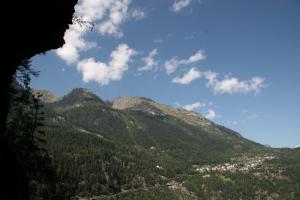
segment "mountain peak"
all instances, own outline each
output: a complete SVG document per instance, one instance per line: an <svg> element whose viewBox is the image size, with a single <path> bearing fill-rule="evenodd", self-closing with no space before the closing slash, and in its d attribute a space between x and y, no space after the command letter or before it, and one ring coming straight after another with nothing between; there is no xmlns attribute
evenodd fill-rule
<svg viewBox="0 0 300 200"><path fill-rule="evenodd" d="M75 100L80 102L85 101L99 101L103 102L99 97L90 90L86 88L74 88L74 89L63 97L64 98L71 98Z"/></svg>
<svg viewBox="0 0 300 200"><path fill-rule="evenodd" d="M81 104L85 102L96 102L98 103L105 104L99 97L90 90L85 88L74 88L68 93L62 97L60 101L53 102L58 106L67 106L75 104Z"/></svg>
<svg viewBox="0 0 300 200"><path fill-rule="evenodd" d="M51 91L42 89L33 89L33 91L32 92L34 96L39 97L40 100L46 103L52 103L61 99L61 97L55 96Z"/></svg>
<svg viewBox="0 0 300 200"><path fill-rule="evenodd" d="M87 97L91 97L91 96L95 97L96 95L90 90L86 88L75 88L71 90L72 91L67 94L64 96L71 95L79 95Z"/></svg>

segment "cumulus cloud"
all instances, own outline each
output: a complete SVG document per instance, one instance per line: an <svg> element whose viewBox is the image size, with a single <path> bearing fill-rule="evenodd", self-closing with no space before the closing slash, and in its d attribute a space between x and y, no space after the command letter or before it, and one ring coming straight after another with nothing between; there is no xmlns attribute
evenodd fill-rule
<svg viewBox="0 0 300 200"><path fill-rule="evenodd" d="M185 64L189 64L202 60L206 59L206 56L205 56L203 51L202 50L198 50L200 51L197 51L194 55L190 56L188 60L183 63Z"/></svg>
<svg viewBox="0 0 300 200"><path fill-rule="evenodd" d="M93 23L95 29L97 33L104 35L111 35L117 37L122 37L122 32L120 31L120 27L127 17L128 13L128 7L132 0L107 0L103 1L95 0L79 0L77 5L75 7L75 16L82 18L82 20ZM78 24L72 24L69 28L65 33L64 37L65 43L62 47L56 50L57 55L62 59L68 64L73 64L79 61L80 54L81 51L85 51L96 46L96 43L87 41L84 38L90 28L91 27L82 26Z"/></svg>
<svg viewBox="0 0 300 200"><path fill-rule="evenodd" d="M296 148L300 148L300 144L299 144L294 147Z"/></svg>
<svg viewBox="0 0 300 200"><path fill-rule="evenodd" d="M137 20L140 20L144 18L145 17L145 13L142 9L138 8L134 9L131 13L131 17Z"/></svg>
<svg viewBox="0 0 300 200"><path fill-rule="evenodd" d="M245 94L250 92L259 93L264 86L265 88L264 82L264 78L256 76L251 79L247 81L240 80L237 78L233 77L224 79L219 81L216 79L212 82L211 86L216 94L230 93L229 94L243 93Z"/></svg>
<svg viewBox="0 0 300 200"><path fill-rule="evenodd" d="M201 73L201 72L194 68L191 68L188 72L181 77L175 77L172 81L173 83L177 83L186 85L190 84L193 80L200 78L202 76Z"/></svg>
<svg viewBox="0 0 300 200"><path fill-rule="evenodd" d="M191 2L191 0L177 0L173 3L172 8L172 9L174 12L178 12L182 9L188 6Z"/></svg>
<svg viewBox="0 0 300 200"><path fill-rule="evenodd" d="M205 72L201 72L201 73L206 80L207 78L208 83L207 81L207 86L209 87L213 86L216 82L218 82L217 78L218 74L216 72L208 71L203 71Z"/></svg>
<svg viewBox="0 0 300 200"><path fill-rule="evenodd" d="M261 89L265 87L264 78L256 76L247 81L241 80L235 77L227 78L225 78L222 80L217 79L217 73L209 71L204 72L198 71L191 67L190 71L185 74L182 78L177 77L171 82L183 84L188 84L192 81L196 79L204 77L208 81L207 86L213 90L215 94L222 94L226 93L233 94L239 94L237 93L244 94L252 92L256 94L258 94L261 90Z"/></svg>
<svg viewBox="0 0 300 200"><path fill-rule="evenodd" d="M179 59L178 61L176 57L174 57L169 60L165 61L164 65L165 67L166 73L169 74L170 74L176 71L176 70L180 64Z"/></svg>
<svg viewBox="0 0 300 200"><path fill-rule="evenodd" d="M207 114L205 116L207 119L212 120L216 119L217 117L217 115L215 111L213 110L208 110Z"/></svg>
<svg viewBox="0 0 300 200"><path fill-rule="evenodd" d="M110 0L111 2L111 4L109 8L109 17L102 22L97 25L97 28L99 32L103 35L113 35L117 37L121 37L123 34L119 29L119 27L121 24L126 18L129 4L131 3L131 0Z"/></svg>
<svg viewBox="0 0 300 200"><path fill-rule="evenodd" d="M194 68L191 68L188 72L181 77L175 77L172 81L173 83L184 84L186 85L199 78L204 78L208 81L207 83L207 87L211 88L215 94L222 94L226 93L231 94L246 94L252 92L256 94L258 94L262 89L262 88L266 87L265 82L265 78L256 76L252 78L249 80L239 80L238 78L234 77L227 77L221 80L218 79L218 74L215 72L209 71L205 71L203 72L198 70Z"/></svg>
<svg viewBox="0 0 300 200"><path fill-rule="evenodd" d="M86 32L88 28L86 27L79 27L81 26L74 24L76 25L71 25L64 35L65 44L60 48L56 50L57 55L62 59L68 64L72 64L78 61L79 57L79 52L81 51L85 51L96 46L96 42L89 42L84 39L83 40L83 36Z"/></svg>
<svg viewBox="0 0 300 200"><path fill-rule="evenodd" d="M192 68L181 77L178 77L178 76L173 79L172 82L175 83L188 85L189 84L193 81L199 78L205 77L208 81L207 86L209 87L216 83L217 81L216 76L217 78L217 73L209 71L205 71L203 72L198 70L194 68Z"/></svg>
<svg viewBox="0 0 300 200"><path fill-rule="evenodd" d="M168 60L166 60L164 64L165 68L167 74L171 74L171 73L175 72L180 65L186 65L190 64L195 63L201 60L205 60L206 59L206 55L205 57L203 50L198 50L195 54L186 59L182 59L180 60L176 58L178 57L174 57Z"/></svg>
<svg viewBox="0 0 300 200"><path fill-rule="evenodd" d="M128 70L128 64L130 61L131 56L136 55L136 51L130 48L129 48L127 44L120 44L111 54L111 60L109 63L105 63L97 61L96 62L94 58L88 58L81 61L77 64L77 70L83 73L83 81L86 82L94 81L98 82L102 86L106 85L110 83L110 81L114 81L121 80L122 76L123 76L124 72Z"/></svg>
<svg viewBox="0 0 300 200"><path fill-rule="evenodd" d="M156 67L158 63L157 62L155 59L155 57L158 53L158 50L157 49L154 49L148 54L149 55L141 59L144 61L144 66L139 68L138 67L138 71L144 71L151 70L155 67Z"/></svg>
<svg viewBox="0 0 300 200"><path fill-rule="evenodd" d="M202 102L198 101L196 102L195 102L191 104L183 105L185 106L181 107L189 111L190 111L194 110L198 108L205 107L206 106L205 103L200 103Z"/></svg>

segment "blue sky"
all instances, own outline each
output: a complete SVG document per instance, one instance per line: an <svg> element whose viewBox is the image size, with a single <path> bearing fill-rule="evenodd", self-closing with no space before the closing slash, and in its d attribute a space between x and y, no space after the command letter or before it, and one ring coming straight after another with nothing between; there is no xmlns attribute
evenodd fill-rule
<svg viewBox="0 0 300 200"><path fill-rule="evenodd" d="M75 15L88 22L82 26L78 24L71 25L65 36L66 44L61 48L33 58L32 66L40 72L40 76L32 81L32 87L51 90L57 95L61 96L76 87L87 87L104 100L111 100L119 96L143 96L176 107L182 107L199 112L216 122L238 131L245 137L263 144L268 144L274 147L294 147L300 144L300 95L299 91L300 81L300 0L157 0L153 1L143 0L80 0L77 6ZM89 26L94 23L93 31Z"/></svg>

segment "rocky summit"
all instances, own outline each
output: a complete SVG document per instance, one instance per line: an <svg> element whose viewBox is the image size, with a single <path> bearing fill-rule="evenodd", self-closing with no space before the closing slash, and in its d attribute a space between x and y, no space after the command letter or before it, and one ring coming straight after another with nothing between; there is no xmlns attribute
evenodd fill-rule
<svg viewBox="0 0 300 200"><path fill-rule="evenodd" d="M33 93L36 97L39 97L41 101L48 103L52 103L61 99L60 97L55 96L52 92L48 90L39 89L35 89L34 88Z"/></svg>

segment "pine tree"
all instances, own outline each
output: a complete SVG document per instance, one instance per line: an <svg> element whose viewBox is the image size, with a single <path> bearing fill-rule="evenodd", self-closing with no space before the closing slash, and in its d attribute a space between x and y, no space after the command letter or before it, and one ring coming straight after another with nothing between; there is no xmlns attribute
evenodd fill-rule
<svg viewBox="0 0 300 200"><path fill-rule="evenodd" d="M9 111L6 134L5 135L9 142L10 148L13 150L22 169L24 169L29 183L30 199L55 199L55 172L49 155L44 147L45 145L45 140L43 139L44 133L42 129L44 119L42 111L42 106L39 101L40 95L33 95L32 90L30 86L31 76L38 76L37 72L31 69L29 60L25 60L19 68L15 76L15 80L11 86L11 95L12 99Z"/></svg>

